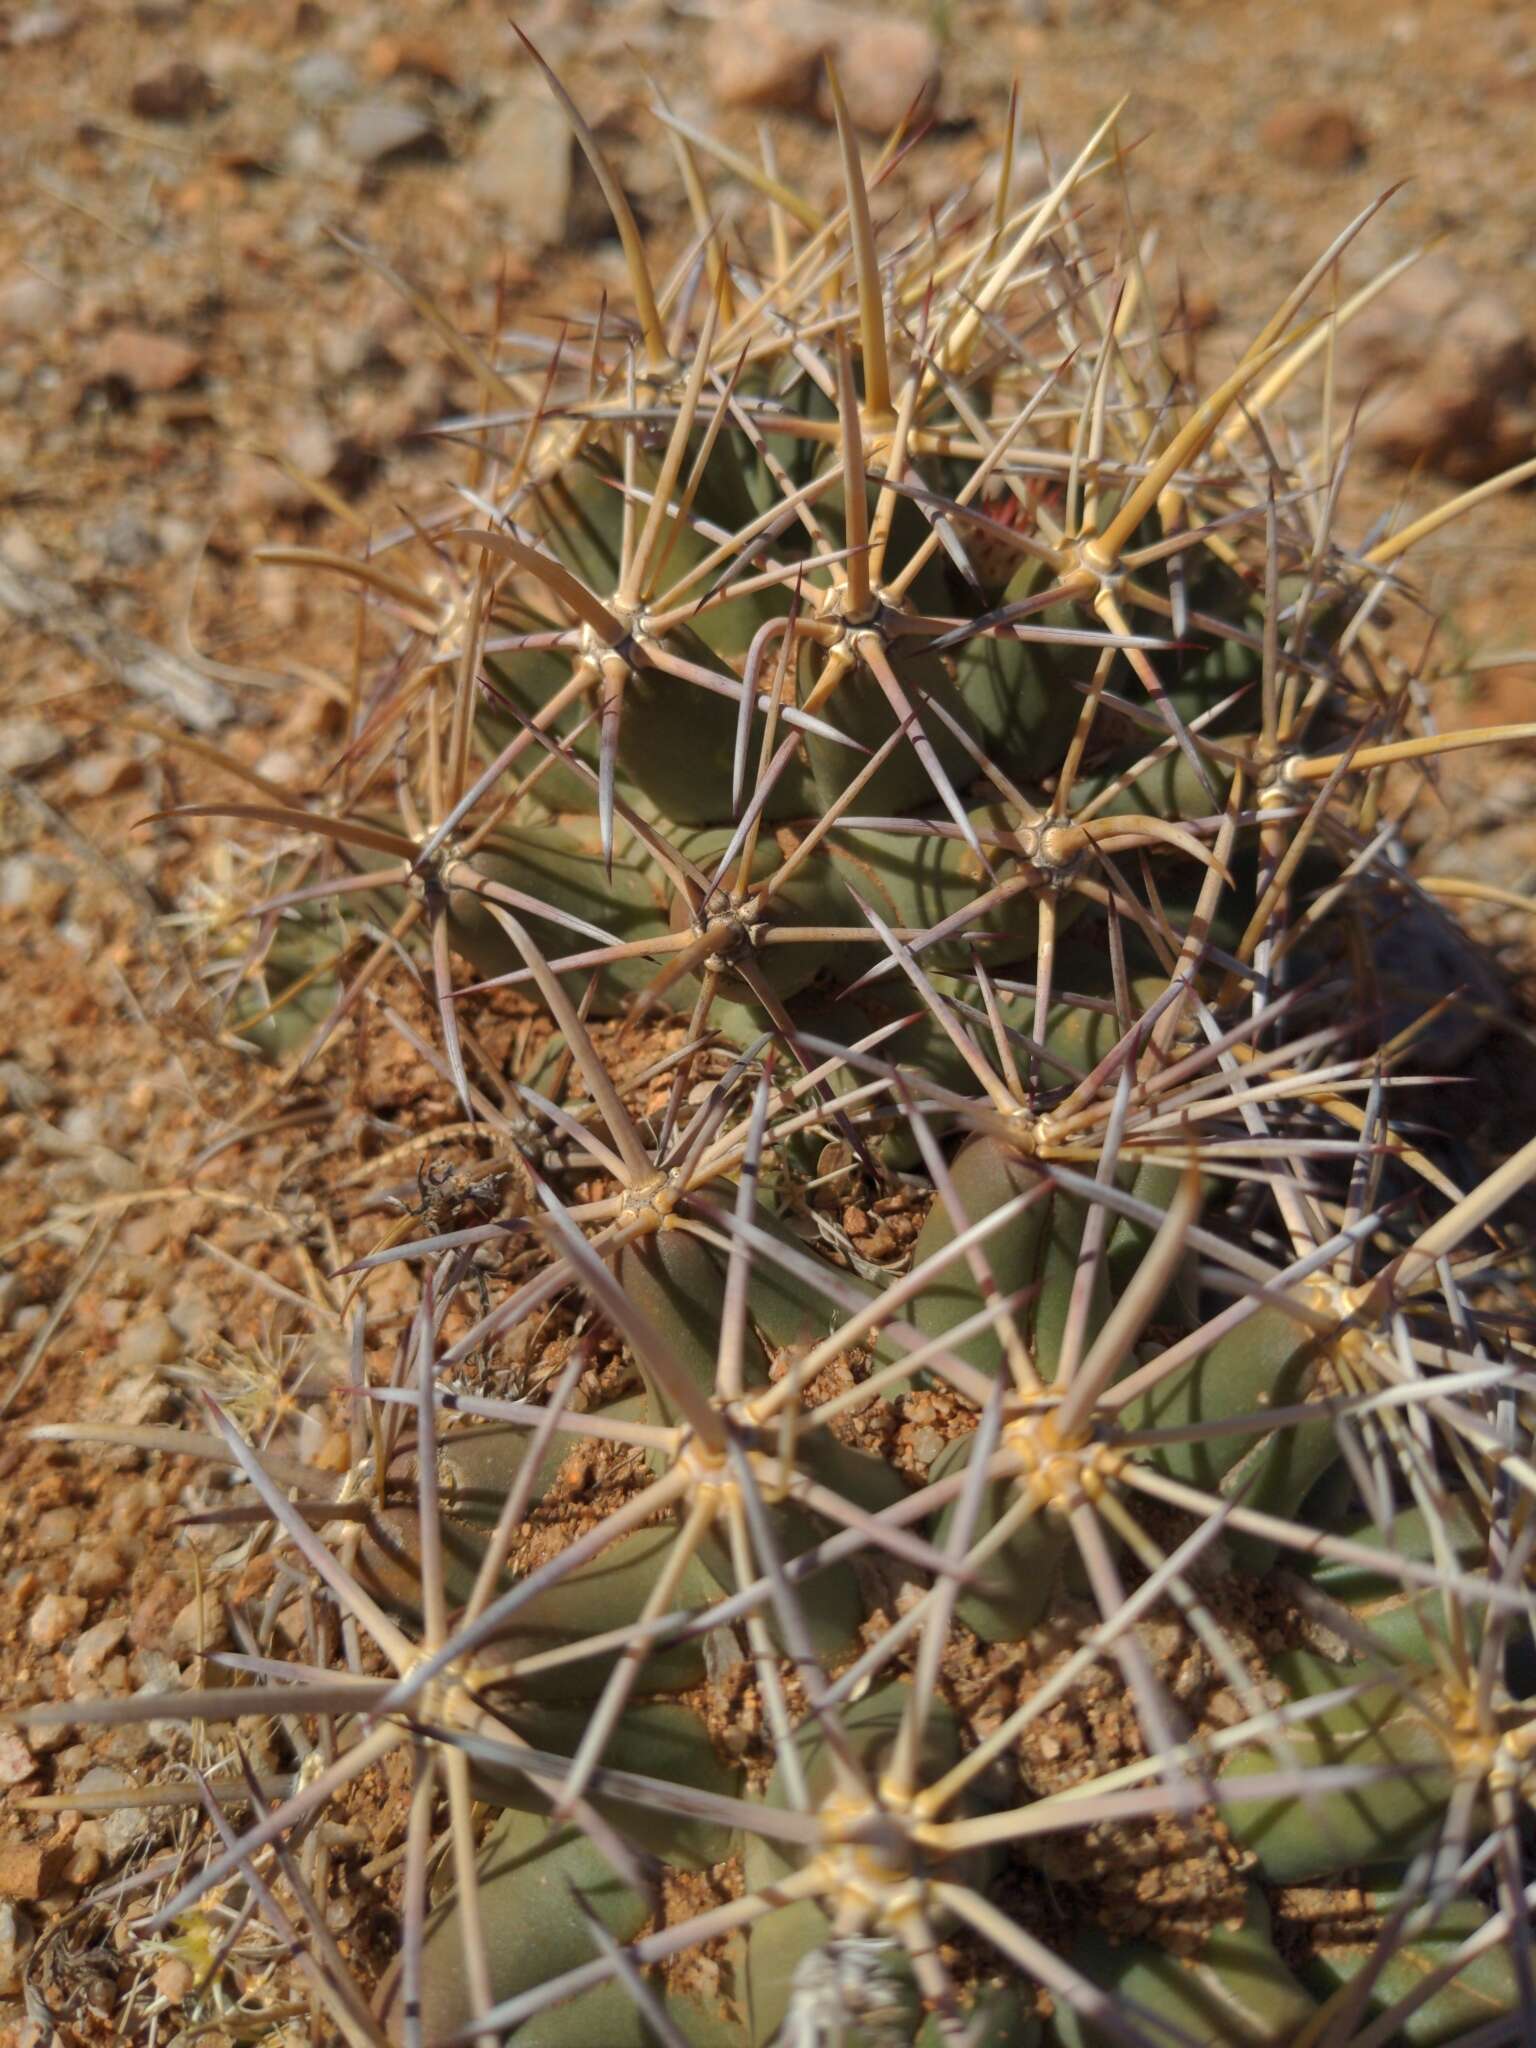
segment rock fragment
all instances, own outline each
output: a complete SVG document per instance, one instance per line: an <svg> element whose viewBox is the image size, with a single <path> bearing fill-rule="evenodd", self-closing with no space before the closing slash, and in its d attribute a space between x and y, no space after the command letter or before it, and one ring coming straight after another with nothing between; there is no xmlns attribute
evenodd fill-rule
<svg viewBox="0 0 1536 2048"><path fill-rule="evenodd" d="M343 153L355 163L370 168L384 168L407 161L444 161L448 152L440 130L431 115L405 102L374 96L348 109L338 128L338 142Z"/></svg>
<svg viewBox="0 0 1536 2048"><path fill-rule="evenodd" d="M192 381L203 369L200 352L175 338L127 326L111 328L98 344L93 359L93 378L100 383L117 382L136 394L158 394L172 391Z"/></svg>
<svg viewBox="0 0 1536 2048"><path fill-rule="evenodd" d="M564 240L571 185L570 132L563 111L556 106L541 109L536 100L519 94L500 103L482 132L467 176L475 197L498 211L508 231L537 246L550 246Z"/></svg>
<svg viewBox="0 0 1536 2048"><path fill-rule="evenodd" d="M152 1310L140 1316L124 1330L119 1340L115 1356L116 1367L123 1373L139 1373L156 1366L173 1362L181 1356L182 1341L168 1317L160 1310Z"/></svg>
<svg viewBox="0 0 1536 2048"><path fill-rule="evenodd" d="M23 1988L26 1962L33 1944L33 1932L27 1919L8 1899L0 1899L0 1997L11 1998L20 1994Z"/></svg>
<svg viewBox="0 0 1536 2048"><path fill-rule="evenodd" d="M185 59L174 59L137 79L131 89L129 99L131 111L142 119L173 123L189 121L208 110L214 98L211 80L199 65Z"/></svg>
<svg viewBox="0 0 1536 2048"><path fill-rule="evenodd" d="M1360 448L1399 465L1434 468L1457 480L1478 481L1528 457L1536 445L1536 349L1517 310L1495 285L1478 281L1447 256L1432 255L1415 265L1339 336L1338 387L1345 400L1365 397L1357 433Z"/></svg>
<svg viewBox="0 0 1536 2048"><path fill-rule="evenodd" d="M45 1650L55 1649L77 1631L84 1622L88 1608L88 1602L79 1595L47 1593L38 1600L29 1617L27 1627L28 1638L34 1647Z"/></svg>
<svg viewBox="0 0 1536 2048"><path fill-rule="evenodd" d="M13 1729L0 1730L0 1786L10 1787L20 1784L33 1775L36 1768L33 1752L23 1736Z"/></svg>
<svg viewBox="0 0 1536 2048"><path fill-rule="evenodd" d="M72 35L77 25L76 17L65 10L56 7L40 6L25 11L11 22L9 30L10 46L15 49L36 47L66 39Z"/></svg>
<svg viewBox="0 0 1536 2048"><path fill-rule="evenodd" d="M54 727L39 719L15 718L6 721L0 732L0 768L10 775L27 775L37 773L62 757L66 749L66 740Z"/></svg>
<svg viewBox="0 0 1536 2048"><path fill-rule="evenodd" d="M323 49L308 53L297 60L290 71L290 81L297 98L307 107L320 108L342 103L355 97L360 89L360 81L354 66L339 52Z"/></svg>
<svg viewBox="0 0 1536 2048"><path fill-rule="evenodd" d="M31 1901L45 1897L55 1888L67 1862L68 1852L62 1844L14 1843L0 1846L0 1898Z"/></svg>
<svg viewBox="0 0 1536 2048"><path fill-rule="evenodd" d="M127 1636L127 1622L124 1617L105 1619L84 1631L68 1660L68 1676L72 1697L85 1697L100 1689L97 1683L110 1659L114 1657Z"/></svg>
<svg viewBox="0 0 1536 2048"><path fill-rule="evenodd" d="M1285 102L1271 112L1259 129L1260 144L1271 155L1298 168L1336 174L1363 160L1367 152L1367 136L1349 108L1329 102L1302 100Z"/></svg>
<svg viewBox="0 0 1536 2048"><path fill-rule="evenodd" d="M88 1597L101 1597L116 1591L127 1581L128 1573L127 1566L116 1548L107 1544L88 1545L77 1552L72 1562L69 1581L71 1589Z"/></svg>
<svg viewBox="0 0 1536 2048"><path fill-rule="evenodd" d="M936 39L926 27L871 12L852 12L811 0L751 0L717 20L705 41L705 63L713 96L724 106L815 111L830 119L831 105L825 63L833 61L853 121L866 131L884 135L913 107L931 103L939 83L939 53Z"/></svg>
<svg viewBox="0 0 1536 2048"><path fill-rule="evenodd" d="M62 324L70 303L65 292L46 278L23 270L0 286L0 332L28 336L42 335Z"/></svg>

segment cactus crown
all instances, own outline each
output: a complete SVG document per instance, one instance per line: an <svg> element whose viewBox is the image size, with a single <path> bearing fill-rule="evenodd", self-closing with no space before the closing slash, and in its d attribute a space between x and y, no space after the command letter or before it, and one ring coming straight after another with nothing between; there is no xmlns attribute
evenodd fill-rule
<svg viewBox="0 0 1536 2048"><path fill-rule="evenodd" d="M339 1789L401 1744L414 1756L397 1959L373 2007L319 1938L315 1982L346 2039L583 2044L1355 2043L1514 2039L1531 1999L1521 1845L1531 1731L1514 1673L1529 1631L1525 1362L1496 1213L1532 1169L1528 1147L1480 1181L1409 1117L1426 1022L1381 963L1382 923L1435 916L1387 822L1390 770L1440 750L1380 617L1402 556L1454 506L1353 551L1332 530L1338 471L1287 431L1280 403L1373 286L1319 317L1311 300L1364 222L1346 228L1217 386L1198 396L1161 334L1133 232L1113 264L1088 241L1089 203L1120 171L1112 114L1042 197L965 195L925 219L878 218L900 138L866 166L834 92L845 189L828 213L669 116L697 233L663 277L574 107L617 218L634 302L570 326L543 360L455 343L482 390L464 491L395 548L329 559L400 623L395 658L357 700L343 763L323 800L227 806L281 836L249 948L212 966L235 1030L282 1062L276 1089L315 1072L370 1018L405 1031L480 1135L482 1165L424 1181L422 1211L352 1271L368 1450L325 1516L299 1506L227 1421L232 1458L352 1631L352 1670L187 1697L184 1712L327 1716L330 1759L191 1876L161 1918L242 1874L272 1914L317 1912L288 1847ZM421 1273L420 1306L392 1351L367 1349L369 1277L403 1259ZM704 196L708 155L761 197L762 239L726 242ZM515 1342L552 1313L570 1337L536 1386L512 1362ZM435 1045L398 1012L387 984L403 972L436 1010ZM572 1449L605 1479L595 1515L570 1517ZM526 1020L510 1059L487 1042L507 1017ZM288 1903L254 1875L274 1844Z"/></svg>

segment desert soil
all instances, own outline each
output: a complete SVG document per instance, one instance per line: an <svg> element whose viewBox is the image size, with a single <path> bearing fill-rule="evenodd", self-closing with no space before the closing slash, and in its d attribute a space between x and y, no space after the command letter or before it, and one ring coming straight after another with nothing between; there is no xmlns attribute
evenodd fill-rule
<svg viewBox="0 0 1536 2048"><path fill-rule="evenodd" d="M225 1499L225 1479L158 1447L157 1431L206 1430L201 1395L215 1393L257 1443L276 1435L321 1469L345 1466L350 1436L338 1266L379 1239L454 1115L444 1085L397 1039L375 1035L230 1147L218 1141L269 1075L219 1039L185 950L189 918L214 905L233 827L151 815L240 793L198 744L210 742L299 795L318 786L336 736L359 622L339 585L252 559L264 543L343 546L391 528L453 471L453 453L421 431L475 398L441 339L335 233L385 256L467 333L536 328L623 285L617 253L579 193L563 248L509 225L541 167L498 161L497 110L537 91L499 0L9 0L0 15L0 935L0 1695L7 1703L190 1685L231 1636L230 1605L300 1652L310 1626L299 1588L241 1526L192 1519ZM1402 186L1345 262L1345 287L1435 237L1495 326L1536 336L1536 188L1529 179L1536 22L1522 5L1453 0L1313 5L949 3L888 8L942 35L935 124L886 195L922 207L979 173L1002 128L1008 77L1057 162L1122 92L1134 195L1161 303L1190 330L1213 378L1337 230L1389 187ZM0 1734L0 2043L187 2039L182 2004L207 1961L205 1928L155 1946L131 1922L190 1840L200 1740L153 1722L117 1733ZM757 117L714 103L703 43L731 0L543 0L522 23L568 80L657 236L676 248L685 226L647 72L681 112L750 148ZM1434 711L1447 726L1536 719L1536 547L1536 492L1494 500L1418 554L1398 625L1428 656ZM1407 792L1423 860L1526 894L1536 885L1536 754L1511 746L1464 756ZM220 1965L198 2040L310 2039L306 2011L274 1943L252 1927ZM367 1783L338 1838L333 1932L364 1959L386 1921L400 1787ZM1351 534L1465 486L1463 451L1438 445L1416 465L1363 452L1345 496ZM828 131L813 112L775 116L781 167L823 197L836 176ZM1477 912L1520 1004L1536 989L1526 912ZM1499 450L1530 453L1532 417L1515 345ZM33 1429L94 1415L130 1434L104 1448L36 1441ZM369 1296L381 1333L406 1300L387 1273ZM383 629L364 624L364 659L384 653Z"/></svg>

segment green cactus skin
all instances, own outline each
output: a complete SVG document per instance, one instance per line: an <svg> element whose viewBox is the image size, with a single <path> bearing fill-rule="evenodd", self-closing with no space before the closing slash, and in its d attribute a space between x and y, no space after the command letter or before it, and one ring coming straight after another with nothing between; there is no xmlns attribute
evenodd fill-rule
<svg viewBox="0 0 1536 2048"><path fill-rule="evenodd" d="M1485 1552L1487 1537L1465 1500L1454 1497L1436 1517L1441 1527L1436 1531L1422 1508L1407 1508L1394 1517L1390 1529L1382 1532L1373 1521L1340 1522L1340 1533L1384 1554L1383 1570L1325 1559L1312 1563L1303 1574L1308 1584L1340 1606L1394 1664L1434 1669L1437 1657L1452 1652L1452 1627L1469 1655L1479 1654L1485 1617L1474 1605L1464 1608L1434 1591L1407 1587L1392 1575L1387 1559L1395 1555L1426 1563L1434 1559L1439 1541L1460 1569L1473 1569Z"/></svg>
<svg viewBox="0 0 1536 2048"><path fill-rule="evenodd" d="M1389 1684L1367 1684L1355 1699L1327 1709L1286 1732L1302 1763L1322 1768L1363 1767L1381 1770L1380 1781L1334 1791L1324 1788L1310 1801L1241 1798L1242 1778L1275 1768L1263 1753L1243 1752L1225 1764L1220 1774L1224 1817L1235 1838L1253 1852L1265 1880L1278 1884L1302 1883L1356 1866L1400 1861L1431 1839L1443 1819L1455 1777L1449 1745L1425 1702ZM1315 1698L1359 1681L1360 1671L1297 1650L1276 1656L1273 1671L1294 1701Z"/></svg>
<svg viewBox="0 0 1536 2048"><path fill-rule="evenodd" d="M1208 2041L1234 2044L1232 2048L1288 2048L1317 2010L1314 1999L1284 1964L1272 1941L1269 1910L1260 1892L1252 1890L1242 1925L1215 1928L1197 1957L1184 1958L1143 1940L1116 1945L1098 1930L1087 1931L1074 1949L1073 1960L1089 1983L1121 2002L1150 2042ZM1052 2033L1061 2048L1096 2048L1112 2036L1064 2006L1053 2016Z"/></svg>
<svg viewBox="0 0 1536 2048"><path fill-rule="evenodd" d="M1416 1992L1432 1974L1448 1970L1451 1976L1403 2018L1392 2038L1404 2048L1446 2048L1513 2010L1520 2000L1515 1965L1508 1945L1501 1942L1466 1962L1459 1960L1460 1945L1479 1934L1490 1916L1477 1900L1463 1899L1426 1912L1428 1925L1393 1940L1361 2012L1360 2024L1373 2020ZM1363 1929L1358 1939L1326 1939L1312 1949L1300 1967L1300 1975L1326 2012L1346 1997L1357 1974L1377 1963L1377 1943ZM1339 1917L1359 1922L1386 1918L1398 1898L1393 1885L1380 1884L1364 1893L1365 1915L1346 1909Z"/></svg>
<svg viewBox="0 0 1536 2048"><path fill-rule="evenodd" d="M739 1773L719 1764L699 1716L673 1701L632 1703L604 1754L608 1767L661 1778L673 1784L734 1797L740 1788ZM591 1803L620 1831L645 1850L677 1869L700 1870L723 1860L734 1846L731 1831L714 1822L685 1820L630 1801L608 1800L598 1791ZM584 1706L550 1702L520 1704L507 1711L508 1726L532 1749L572 1757L589 1718ZM482 1765L472 1773L476 1795L494 1807L515 1807L542 1815L548 1806L517 1771Z"/></svg>
<svg viewBox="0 0 1536 2048"><path fill-rule="evenodd" d="M1213 1423L1303 1403L1317 1385L1326 1354L1298 1322L1282 1310L1263 1308L1215 1343L1201 1358L1126 1408L1121 1418L1128 1432ZM1263 1431L1252 1430L1160 1446L1144 1454L1163 1472L1262 1510L1281 1513L1297 1508L1340 1456L1336 1433L1326 1417ZM1264 1570L1277 1557L1276 1545L1238 1537L1235 1546L1251 1570Z"/></svg>
<svg viewBox="0 0 1536 2048"><path fill-rule="evenodd" d="M553 1828L536 1814L504 1809L486 1837L478 1862L478 1896L492 1993L499 2000L514 1997L542 1980L590 1961L596 1949L586 1915L593 1914L616 1941L631 1941L649 1919L648 1902L616 1881L602 1856L577 1826ZM475 2018L462 1951L463 1938L459 1908L451 1901L433 1915L426 1932L423 1960L423 2022L428 2039L440 2038ZM540 2014L515 2038L536 2041L548 2048L573 2048L600 2039L646 2047L655 2037L634 2016L632 2001L603 1985L601 1993ZM732 2048L738 2037L728 2020L668 1998L667 2006L693 2048ZM406 2039L401 1974L394 1972L380 2000L381 2016L394 2043ZM616 2023L622 2030L611 2036L587 2030Z"/></svg>

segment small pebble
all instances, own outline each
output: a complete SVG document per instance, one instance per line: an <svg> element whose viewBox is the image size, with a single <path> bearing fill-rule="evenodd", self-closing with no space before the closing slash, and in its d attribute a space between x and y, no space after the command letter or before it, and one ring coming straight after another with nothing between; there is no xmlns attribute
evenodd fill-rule
<svg viewBox="0 0 1536 2048"><path fill-rule="evenodd" d="M41 720L11 717L0 723L0 768L12 775L34 774L62 757L66 750L66 739L57 729Z"/></svg>
<svg viewBox="0 0 1536 2048"><path fill-rule="evenodd" d="M69 893L72 878L69 869L62 864L33 854L18 854L0 861L0 909L26 909L40 924L54 921ZM8 1077L19 1063L7 1062L4 1068Z"/></svg>
<svg viewBox="0 0 1536 2048"><path fill-rule="evenodd" d="M118 1243L129 1255L143 1257L158 1251L170 1234L172 1221L169 1204L156 1203L127 1218L118 1232Z"/></svg>
<svg viewBox="0 0 1536 2048"><path fill-rule="evenodd" d="M123 1373L141 1373L152 1367L173 1362L182 1355L182 1341L171 1321L163 1312L156 1310L141 1316L122 1333L115 1354L116 1368Z"/></svg>
<svg viewBox="0 0 1536 2048"><path fill-rule="evenodd" d="M15 1786L33 1775L36 1768L33 1751L20 1733L12 1729L2 1729L0 1733L0 1786Z"/></svg>
<svg viewBox="0 0 1536 2048"><path fill-rule="evenodd" d="M939 47L931 31L923 24L893 20L881 13L853 11L824 4L824 0L750 0L719 18L704 40L704 58L710 86L717 101L726 106L803 110L813 105L825 120L833 115L826 80L826 59L833 59L851 120L866 131L883 135L911 109L933 99L939 83Z"/></svg>
<svg viewBox="0 0 1536 2048"><path fill-rule="evenodd" d="M1341 172L1364 158L1367 150L1366 136L1348 108L1325 102L1297 101L1285 103L1272 111L1259 128L1259 142L1270 155L1300 168L1327 173Z"/></svg>
<svg viewBox="0 0 1536 2048"><path fill-rule="evenodd" d="M439 128L431 116L408 104L374 97L347 110L338 129L338 142L345 155L362 166L381 167L405 161L442 161L448 154Z"/></svg>
<svg viewBox="0 0 1536 2048"><path fill-rule="evenodd" d="M98 1821L88 1818L83 1820L72 1841L70 1859L66 1872L67 1883L82 1889L94 1882L105 1867L107 1856L105 1832Z"/></svg>
<svg viewBox="0 0 1536 2048"><path fill-rule="evenodd" d="M155 1970L151 1982L156 1994L172 2006L180 2005L193 1988L197 1980L194 1971L185 1959L173 1956L168 1958Z"/></svg>
<svg viewBox="0 0 1536 2048"><path fill-rule="evenodd" d="M292 67L290 79L295 95L305 106L315 108L329 106L353 98L361 87L357 72L345 57L334 51L318 50L302 57Z"/></svg>
<svg viewBox="0 0 1536 2048"><path fill-rule="evenodd" d="M71 772L72 785L80 795L89 799L97 798L136 786L142 777L142 768L138 759L129 752L104 751L87 756L74 763Z"/></svg>
<svg viewBox="0 0 1536 2048"><path fill-rule="evenodd" d="M114 1548L104 1545L91 1545L77 1551L70 1569L70 1588L90 1598L103 1596L117 1590L127 1581L128 1571L123 1559Z"/></svg>
<svg viewBox="0 0 1536 2048"><path fill-rule="evenodd" d="M142 119L169 122L188 121L208 110L213 98L211 82L200 66L185 59L175 59L136 80L130 92L129 101L131 111Z"/></svg>
<svg viewBox="0 0 1536 2048"><path fill-rule="evenodd" d="M938 1430L926 1427L914 1430L911 1440L912 1453L917 1463L925 1470L930 1467L943 1449L945 1440Z"/></svg>
<svg viewBox="0 0 1536 2048"><path fill-rule="evenodd" d="M121 1617L105 1619L84 1632L68 1660L67 1670L72 1697L80 1697L93 1682L101 1677L104 1668L120 1647L127 1635L127 1620Z"/></svg>
<svg viewBox="0 0 1536 2048"><path fill-rule="evenodd" d="M44 1897L55 1888L67 1860L67 1851L63 1845L17 1843L0 1846L0 1898L34 1900Z"/></svg>
<svg viewBox="0 0 1536 2048"><path fill-rule="evenodd" d="M178 1334L185 1348L194 1348L217 1333L219 1325L218 1310L205 1294L195 1288L180 1288L173 1294L167 1313L167 1319Z"/></svg>
<svg viewBox="0 0 1536 2048"><path fill-rule="evenodd" d="M7 331L15 335L40 336L61 326L70 306L67 294L44 277L24 271L0 287L0 331Z"/></svg>
<svg viewBox="0 0 1536 2048"><path fill-rule="evenodd" d="M173 1651L198 1652L221 1647L227 1638L227 1629L222 1603L210 1592L205 1592L200 1599L196 1596L182 1607L171 1622L167 1639Z"/></svg>
<svg viewBox="0 0 1536 2048"><path fill-rule="evenodd" d="M22 1992L27 1961L33 1942L33 1932L27 1919L9 1899L0 1899L0 1997L14 1998Z"/></svg>
<svg viewBox="0 0 1536 2048"><path fill-rule="evenodd" d="M77 24L74 16L62 9L44 6L28 10L14 19L8 29L11 48L20 49L39 46L63 40L72 34Z"/></svg>
<svg viewBox="0 0 1536 2048"><path fill-rule="evenodd" d="M172 1390L154 1371L129 1376L114 1387L107 1407L112 1420L134 1428L166 1420L174 1410L174 1396ZM114 1527L119 1525L114 1511Z"/></svg>
<svg viewBox="0 0 1536 2048"><path fill-rule="evenodd" d="M109 565L121 568L139 568L154 560L159 551L154 529L132 509L122 507L99 525L94 525L80 537L92 549L100 553Z"/></svg>
<svg viewBox="0 0 1536 2048"><path fill-rule="evenodd" d="M77 1510L67 1505L43 1510L30 1525L31 1548L36 1552L47 1554L67 1549L77 1541L80 1527L80 1518Z"/></svg>
<svg viewBox="0 0 1536 2048"><path fill-rule="evenodd" d="M35 1072L20 1060L0 1060L0 1105L6 1110L37 1111L56 1098L56 1088L46 1076ZM15 861L0 862L0 907L16 907L6 885L16 865ZM23 891L20 901L24 907L30 889Z"/></svg>
<svg viewBox="0 0 1536 2048"><path fill-rule="evenodd" d="M117 383L138 394L157 394L172 391L189 382L201 372L202 359L198 351L176 339L125 326L112 328L99 342L93 358L93 379L99 383Z"/></svg>
<svg viewBox="0 0 1536 2048"><path fill-rule="evenodd" d="M132 1535L139 1530L146 1517L165 1505L165 1496L158 1481L149 1477L134 1478L114 1487L111 1508L111 1526L115 1532Z"/></svg>
<svg viewBox="0 0 1536 2048"><path fill-rule="evenodd" d="M572 198L577 176L576 153L565 113L548 96L519 91L500 103L480 133L468 174L469 187L477 199L496 210L509 232L531 246L552 246L570 238Z"/></svg>
<svg viewBox="0 0 1536 2048"><path fill-rule="evenodd" d="M29 1618L27 1628L29 1641L37 1648L48 1650L56 1648L77 1631L84 1622L88 1608L88 1602L78 1595L47 1593L38 1601Z"/></svg>
<svg viewBox="0 0 1536 2048"><path fill-rule="evenodd" d="M143 1838L158 1823L154 1809L132 1804L96 1815L102 1826L108 1857L114 1861ZM97 1765L85 1771L76 1788L81 1793L99 1795L138 1789L136 1781L130 1773L116 1766Z"/></svg>

